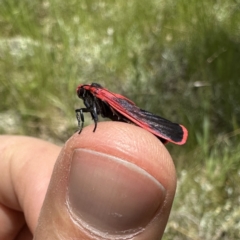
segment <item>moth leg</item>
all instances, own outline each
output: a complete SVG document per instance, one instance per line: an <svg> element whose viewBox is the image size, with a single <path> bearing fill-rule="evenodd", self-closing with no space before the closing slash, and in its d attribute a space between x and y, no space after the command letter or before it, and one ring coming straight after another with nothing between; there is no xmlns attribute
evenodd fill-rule
<svg viewBox="0 0 240 240"><path fill-rule="evenodd" d="M81 109L77 109L75 110L76 114L76 117L78 122L79 134L80 134L83 128L84 124L84 116L83 112L89 112L91 111L87 108L79 108Z"/></svg>
<svg viewBox="0 0 240 240"><path fill-rule="evenodd" d="M95 126L93 131L94 133L97 127L98 117L98 116L96 104L96 101L93 101L93 105L92 108L93 106L91 113L92 117L94 121Z"/></svg>

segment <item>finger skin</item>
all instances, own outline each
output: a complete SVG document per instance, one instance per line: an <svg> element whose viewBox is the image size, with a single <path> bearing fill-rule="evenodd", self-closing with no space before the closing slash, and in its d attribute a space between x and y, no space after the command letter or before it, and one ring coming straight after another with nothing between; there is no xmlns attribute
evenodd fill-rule
<svg viewBox="0 0 240 240"><path fill-rule="evenodd" d="M61 149L61 147L55 145L35 138L19 136L0 136L0 172L1 176L0 187L0 240L19 239L29 239L29 230L33 233L36 227L36 225L52 172L53 167L57 157Z"/></svg>
<svg viewBox="0 0 240 240"><path fill-rule="evenodd" d="M129 124L121 123L105 122L98 125L96 132L92 133L92 126L85 128L80 135L76 133L73 137L69 139L65 146L62 150L57 161L41 213L34 240L43 239L108 239L101 235L90 233L82 227L75 223L68 207L69 205L67 195L69 169L71 164L71 157L75 149L89 149L97 152L109 154L137 165L146 171L164 186L166 190L166 196L164 204L159 213L147 227L140 233L130 238L137 240L152 239L150 240L160 239L164 231L168 218L174 197L176 186L176 180L175 169L171 158L168 152L164 146L155 136L138 127ZM52 230L57 228L57 231Z"/></svg>
<svg viewBox="0 0 240 240"><path fill-rule="evenodd" d="M6 136L0 137L0 174L2 174L4 180L0 182L0 202L4 208L10 209L14 214L6 213L3 217L0 213L0 224L3 220L9 232L3 236L16 236L21 233L21 229L26 224L32 233L35 233L35 239L69 239L70 237L76 239L105 239L98 236L91 237L85 230L76 225L71 217L66 203L67 195L68 167L71 163L71 155L75 149L88 149L112 155L126 160L137 165L145 170L164 186L167 192L164 206L161 210L161 215L153 220L147 227L144 232L132 238L137 240L144 239L159 239L162 235L168 218L176 188L176 180L175 169L171 158L165 147L160 143L158 139L151 134L140 128L129 124L108 122L100 123L95 133L92 132L93 126L85 127L81 134L75 134L69 139L59 155L61 148L52 144L36 139L26 137ZM58 155L59 156L54 169L53 168ZM23 218L23 214L19 214L19 212L24 212L25 220ZM50 185L49 184L52 172L53 173ZM11 238L1 238L0 234L0 239L13 239ZM41 215L38 221L40 211L41 209ZM22 220L17 225L18 220ZM41 208L44 200L42 211ZM46 194L49 185L48 193Z"/></svg>

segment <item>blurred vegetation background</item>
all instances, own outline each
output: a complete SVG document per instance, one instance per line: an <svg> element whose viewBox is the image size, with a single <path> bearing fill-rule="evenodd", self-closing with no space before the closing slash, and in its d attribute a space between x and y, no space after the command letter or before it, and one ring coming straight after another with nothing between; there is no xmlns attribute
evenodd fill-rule
<svg viewBox="0 0 240 240"><path fill-rule="evenodd" d="M153 0L144 1L76 0L63 1L59 0L31 1L0 0L0 134L21 134L39 137L61 145L77 128L74 109L82 106L82 101L77 98L75 90L78 84L96 82L135 101L140 107L186 126L190 132L187 144L182 147L167 145L175 160L178 176L178 188L171 216L163 239L205 239L240 239L240 189L239 185L240 171L240 146L239 142L240 120L240 0L219 1Z"/></svg>

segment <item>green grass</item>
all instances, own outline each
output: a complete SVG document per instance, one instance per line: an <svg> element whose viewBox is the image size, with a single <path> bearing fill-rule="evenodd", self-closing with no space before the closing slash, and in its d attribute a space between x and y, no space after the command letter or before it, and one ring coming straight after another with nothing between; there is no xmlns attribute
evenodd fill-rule
<svg viewBox="0 0 240 240"><path fill-rule="evenodd" d="M185 160L196 162L194 165L190 163L191 167L184 167L178 168L178 187L172 213L169 222L164 239L192 239L196 240L205 239L239 239L240 216L239 199L240 194L239 181L239 177L240 173L239 168L240 150L239 152L240 144L230 144L228 139L224 139L228 142L223 141L211 147L208 155L204 154L202 149L195 149L193 154L185 155Z"/></svg>
<svg viewBox="0 0 240 240"><path fill-rule="evenodd" d="M239 228L240 217L238 180L239 176L239 158L240 80L240 24L240 3L234 0L224 1L190 1L184 0L156 1L113 1L101 0L79 1L71 0L27 1L3 0L0 5L0 133L30 135L43 138L58 143L63 143L77 128L74 109L83 105L75 93L76 86L81 83L98 82L112 90L127 96L143 108L185 125L189 131L189 141L184 147L168 146L175 159L179 176L179 186L172 215L164 239L240 239Z"/></svg>

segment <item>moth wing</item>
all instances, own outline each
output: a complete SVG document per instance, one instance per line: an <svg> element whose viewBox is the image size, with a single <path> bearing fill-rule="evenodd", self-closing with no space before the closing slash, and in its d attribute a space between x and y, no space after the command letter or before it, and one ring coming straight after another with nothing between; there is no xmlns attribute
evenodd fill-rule
<svg viewBox="0 0 240 240"><path fill-rule="evenodd" d="M108 104L116 111L135 124L143 128L152 133L161 139L180 145L184 144L186 141L188 133L186 128L183 126L151 113L147 111L143 110L136 106L133 102L121 95L112 93L105 89L101 89L101 93L97 95L100 99Z"/></svg>

